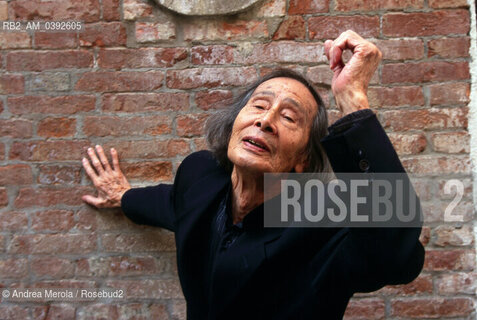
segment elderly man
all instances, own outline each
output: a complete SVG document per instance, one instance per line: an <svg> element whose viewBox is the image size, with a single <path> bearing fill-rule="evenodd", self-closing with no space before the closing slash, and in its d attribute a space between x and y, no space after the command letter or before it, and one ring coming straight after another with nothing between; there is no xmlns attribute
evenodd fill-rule
<svg viewBox="0 0 477 320"><path fill-rule="evenodd" d="M117 152L112 148L112 168L100 146L87 150L91 161L83 159L84 168L99 192L98 196L85 195L82 200L96 207L121 207L126 215L136 223L162 227L175 232L178 271L187 306L187 319L341 319L349 300L355 292L370 292L386 285L411 282L419 273L423 263L423 249L418 239L421 228L264 228L264 172L327 172L332 167L335 172L405 172L388 138L368 105L367 86L381 59L381 54L375 46L352 31L347 31L334 40L325 42L325 51L334 74L332 88L336 103L345 116L327 129L326 111L321 99L306 79L291 71L281 70L268 75L249 87L230 107L216 114L208 124L207 137L211 151L194 152L182 162L177 172L174 184L132 189L120 170ZM348 49L354 53L346 65L342 61L342 52Z"/></svg>

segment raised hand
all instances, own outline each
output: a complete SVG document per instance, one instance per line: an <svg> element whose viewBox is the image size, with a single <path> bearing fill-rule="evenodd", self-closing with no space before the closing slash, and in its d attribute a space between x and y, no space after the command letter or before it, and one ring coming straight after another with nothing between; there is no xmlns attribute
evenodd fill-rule
<svg viewBox="0 0 477 320"><path fill-rule="evenodd" d="M97 144L96 149L98 156L93 148L88 148L88 153L91 163L87 158L83 158L82 161L83 166L86 172L92 181L98 192L98 196L86 195L82 196L83 201L98 208L112 208L121 206L121 199L124 193L131 188L131 187L126 178L120 170L118 157L116 149L111 148L111 154L113 167L111 167L105 154L102 147Z"/></svg>
<svg viewBox="0 0 477 320"><path fill-rule="evenodd" d="M349 30L340 35L335 41L327 40L325 43L325 53L330 63L330 67L334 73L332 81L332 90L338 107L345 115L352 112L369 107L367 96L368 85L381 60L382 55L379 49L373 44L363 38L353 31ZM349 61L345 65L342 59L342 52L349 49L353 54Z"/></svg>

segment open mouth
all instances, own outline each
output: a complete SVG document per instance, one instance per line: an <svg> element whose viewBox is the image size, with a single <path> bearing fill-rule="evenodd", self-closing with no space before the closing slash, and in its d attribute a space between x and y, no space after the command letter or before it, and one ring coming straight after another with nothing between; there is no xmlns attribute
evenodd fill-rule
<svg viewBox="0 0 477 320"><path fill-rule="evenodd" d="M261 141L251 138L247 137L242 140L248 145L263 151L269 151L269 148Z"/></svg>

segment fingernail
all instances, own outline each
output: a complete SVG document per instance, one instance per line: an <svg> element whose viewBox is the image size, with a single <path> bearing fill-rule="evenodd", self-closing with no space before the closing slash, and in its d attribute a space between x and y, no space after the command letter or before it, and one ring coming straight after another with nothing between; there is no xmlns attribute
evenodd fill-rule
<svg viewBox="0 0 477 320"><path fill-rule="evenodd" d="M93 150L90 146L88 149L89 152L92 152Z"/></svg>

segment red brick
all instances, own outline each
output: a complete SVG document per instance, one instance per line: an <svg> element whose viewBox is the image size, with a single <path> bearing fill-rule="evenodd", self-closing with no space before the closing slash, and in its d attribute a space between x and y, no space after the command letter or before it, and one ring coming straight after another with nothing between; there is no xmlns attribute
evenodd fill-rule
<svg viewBox="0 0 477 320"><path fill-rule="evenodd" d="M76 48L78 45L77 33L56 32L58 33L52 32L35 32L35 48L50 49L72 48Z"/></svg>
<svg viewBox="0 0 477 320"><path fill-rule="evenodd" d="M468 62L454 62L435 61L431 62L409 63L385 64L382 69L382 82L385 83L412 82L427 82L436 81L459 80L469 79L470 77Z"/></svg>
<svg viewBox="0 0 477 320"><path fill-rule="evenodd" d="M19 190L17 198L15 200L15 208L22 208L34 206L45 207L62 204L67 205L81 205L82 203L81 196L92 191L89 187L60 188L42 187L37 189L29 188L23 188Z"/></svg>
<svg viewBox="0 0 477 320"><path fill-rule="evenodd" d="M445 156L425 155L417 157L402 159L402 163L404 167L409 173L422 174L445 174L464 173L469 174L471 170L471 165L469 157Z"/></svg>
<svg viewBox="0 0 477 320"><path fill-rule="evenodd" d="M132 299L179 299L183 297L179 281L176 279L155 279L141 280L108 280L104 283L107 287L125 290L125 296L129 297Z"/></svg>
<svg viewBox="0 0 477 320"><path fill-rule="evenodd" d="M203 135L204 127L206 121L208 116L207 114L192 114L188 115L178 116L176 120L177 122L177 135L183 137L187 137L198 136Z"/></svg>
<svg viewBox="0 0 477 320"><path fill-rule="evenodd" d="M2 187L0 187L0 207L3 207L8 205L8 195L6 189Z"/></svg>
<svg viewBox="0 0 477 320"><path fill-rule="evenodd" d="M271 42L267 44L263 44L255 45L252 52L245 58L245 62L249 64L266 63L278 62L281 63L311 63L315 64L321 62L327 62L326 58L323 54L324 49L322 43L299 43L288 41L282 41L278 42Z"/></svg>
<svg viewBox="0 0 477 320"><path fill-rule="evenodd" d="M426 148L427 144L426 137L422 134L409 134L393 133L389 133L389 137L397 153L400 155L418 154L423 152Z"/></svg>
<svg viewBox="0 0 477 320"><path fill-rule="evenodd" d="M437 84L429 85L430 95L430 101L431 105L438 105L445 104L454 106L460 104L466 104L471 100L469 99L470 93L470 87L469 83L441 83Z"/></svg>
<svg viewBox="0 0 477 320"><path fill-rule="evenodd" d="M469 57L470 37L460 37L458 38L451 38L435 39L429 40L428 45L428 57L452 58L465 57Z"/></svg>
<svg viewBox="0 0 477 320"><path fill-rule="evenodd" d="M28 254L32 253L37 254L84 254L92 252L96 250L97 235L91 234L85 235L83 234L14 234L9 247L9 253ZM64 284L67 285L71 285L70 283Z"/></svg>
<svg viewBox="0 0 477 320"><path fill-rule="evenodd" d="M124 0L123 3L123 15L125 20L134 20L141 17L151 17L153 9L150 3L146 0Z"/></svg>
<svg viewBox="0 0 477 320"><path fill-rule="evenodd" d="M5 145L2 143L0 143L0 160L4 160L5 158Z"/></svg>
<svg viewBox="0 0 477 320"><path fill-rule="evenodd" d="M104 49L99 52L98 64L101 68L118 69L127 68L170 67L187 58L188 54L186 48L139 48L137 49Z"/></svg>
<svg viewBox="0 0 477 320"><path fill-rule="evenodd" d="M203 150L208 150L208 146L205 138L197 138L193 139L193 140L195 148L194 150L196 151Z"/></svg>
<svg viewBox="0 0 477 320"><path fill-rule="evenodd" d="M112 22L106 23L100 22L102 23L89 24L85 25L85 30L79 33L79 41L81 46L97 46L101 47L106 46L120 46L126 44L126 31L125 27L122 23L118 22Z"/></svg>
<svg viewBox="0 0 477 320"><path fill-rule="evenodd" d="M435 228L433 233L434 235L434 239L433 243L437 246L466 246L470 245L474 243L473 234L473 230L471 226L465 225L461 227L457 227L448 225L440 225Z"/></svg>
<svg viewBox="0 0 477 320"><path fill-rule="evenodd" d="M120 20L120 1L118 0L102 0L102 4L103 10L102 9L103 15L103 19L107 21L116 20Z"/></svg>
<svg viewBox="0 0 477 320"><path fill-rule="evenodd" d="M343 32L350 29L358 33L363 37L375 37L379 36L380 23L378 16L318 16L309 18L308 21L309 39L333 39L338 37Z"/></svg>
<svg viewBox="0 0 477 320"><path fill-rule="evenodd" d="M458 221L464 222L468 222L474 220L474 211L472 202L468 200L461 200L454 205L456 206L451 206L451 201L438 201L423 203L422 206L424 217L424 222L429 224L438 222L438 223ZM456 171L463 170L459 166ZM449 174L449 172L444 172L443 174ZM466 171L470 171L470 169Z"/></svg>
<svg viewBox="0 0 477 320"><path fill-rule="evenodd" d="M438 180L438 190L437 194L441 199L445 199L449 200L454 198L455 192L455 187L451 188L451 193L445 192L445 188L446 184L448 184L450 180L454 180L451 178L446 178ZM473 183L471 179L469 178L459 178L458 181L459 181L463 184L464 188L464 193L463 198L471 198L471 197L473 193Z"/></svg>
<svg viewBox="0 0 477 320"><path fill-rule="evenodd" d="M470 26L469 13L467 10L443 10L441 11L437 11L422 13L388 13L383 16L382 31L385 36L403 37L440 35L455 34L468 34Z"/></svg>
<svg viewBox="0 0 477 320"><path fill-rule="evenodd" d="M79 288L83 289L90 288L90 289L97 288L97 284L93 281L89 280L80 280L67 279L63 280L42 280L32 283L31 287L34 288Z"/></svg>
<svg viewBox="0 0 477 320"><path fill-rule="evenodd" d="M144 159L155 159L164 157L168 158L180 155L184 156L190 153L190 149L189 142L184 139L169 139L161 140L156 139L152 140L142 140L126 141L120 140L107 142L104 147L108 150L109 148L114 147L117 151L120 159L135 159L139 158Z"/></svg>
<svg viewBox="0 0 477 320"><path fill-rule="evenodd" d="M425 255L424 270L435 271L460 270L475 270L475 252L468 250L459 250L455 249L453 250L427 250Z"/></svg>
<svg viewBox="0 0 477 320"><path fill-rule="evenodd" d="M260 4L260 5L253 8L252 9L255 17L266 18L281 17L285 16L286 12L287 1L285 0L272 0L270 1L264 2Z"/></svg>
<svg viewBox="0 0 477 320"><path fill-rule="evenodd" d="M128 72L124 71L122 72L87 72L81 75L75 86L75 90L84 91L102 92L135 91L150 91L158 89L163 86L164 74L162 71L152 71L142 72L132 71Z"/></svg>
<svg viewBox="0 0 477 320"><path fill-rule="evenodd" d="M390 40L377 40L373 41L376 45L381 51L383 55L383 60L416 60L424 58L424 42L420 39L392 39Z"/></svg>
<svg viewBox="0 0 477 320"><path fill-rule="evenodd" d="M125 176L132 180L149 181L169 181L173 179L172 170L172 166L171 162L165 161L156 161L154 162L148 161L146 162L123 163L121 166L123 172Z"/></svg>
<svg viewBox="0 0 477 320"><path fill-rule="evenodd" d="M424 226L423 226L421 230L421 234L420 235L419 240L423 246L427 246L429 243L431 235L430 234L430 227ZM422 199L419 193L418 194L421 199Z"/></svg>
<svg viewBox="0 0 477 320"><path fill-rule="evenodd" d="M22 49L31 48L31 37L29 34L21 32L3 32L1 33L0 34L0 49L17 49L24 48Z"/></svg>
<svg viewBox="0 0 477 320"><path fill-rule="evenodd" d="M389 295L413 295L432 294L433 288L432 276L428 274L422 274L412 282L407 284L399 285L386 286L377 292L378 294Z"/></svg>
<svg viewBox="0 0 477 320"><path fill-rule="evenodd" d="M47 118L40 121L38 125L38 130L37 135L45 137L64 137L73 136L76 131L76 119L68 118Z"/></svg>
<svg viewBox="0 0 477 320"><path fill-rule="evenodd" d="M26 214L27 213L16 211L10 211L8 212L1 212L0 215L0 230L5 231L25 230L28 229L28 218Z"/></svg>
<svg viewBox="0 0 477 320"><path fill-rule="evenodd" d="M28 319L29 317L29 309L26 307L21 307L17 305L0 305L0 314L6 319L16 319L14 320L21 319Z"/></svg>
<svg viewBox="0 0 477 320"><path fill-rule="evenodd" d="M165 92L163 93L131 93L109 94L103 95L103 99L102 110L106 112L152 112L175 111L187 111L190 107L189 98L189 94L185 93L173 93Z"/></svg>
<svg viewBox="0 0 477 320"><path fill-rule="evenodd" d="M42 165L38 167L39 171L38 178L38 183L48 185L54 185L79 184L81 180L81 165L73 166L75 165Z"/></svg>
<svg viewBox="0 0 477 320"><path fill-rule="evenodd" d="M33 275L37 277L44 277L48 278L59 279L70 278L74 276L75 270L75 266L74 262L68 259L61 258L50 256L45 256L43 257L33 257L30 262L30 269Z"/></svg>
<svg viewBox="0 0 477 320"><path fill-rule="evenodd" d="M444 274L440 275L436 280L436 286L438 293L442 295L451 294L467 294L474 295L477 288L476 275L471 273L454 273L452 274Z"/></svg>
<svg viewBox="0 0 477 320"><path fill-rule="evenodd" d="M74 225L74 214L72 211L64 210L48 210L46 211L35 212L31 214L31 229L37 231L67 231L71 229Z"/></svg>
<svg viewBox="0 0 477 320"><path fill-rule="evenodd" d="M401 317L424 318L432 318L451 317L464 316L470 314L473 310L473 301L469 298L446 298L435 297L431 298L423 298L401 299L395 299L391 301L391 315Z"/></svg>
<svg viewBox="0 0 477 320"><path fill-rule="evenodd" d="M186 319L187 310L187 306L185 301L181 300L173 300L171 314L173 318L179 320Z"/></svg>
<svg viewBox="0 0 477 320"><path fill-rule="evenodd" d="M59 114L72 114L94 110L95 106L95 97L92 95L75 95L73 96L33 96L11 97L7 99L10 112L17 115L32 114L46 114L50 113Z"/></svg>
<svg viewBox="0 0 477 320"><path fill-rule="evenodd" d="M13 185L22 185L31 184L33 179L32 171L30 167L31 166L19 164L14 165L0 166L0 186Z"/></svg>
<svg viewBox="0 0 477 320"><path fill-rule="evenodd" d="M195 41L234 40L232 41L251 39L265 39L269 37L268 29L266 20L239 20L231 21L223 19L219 20L206 19L202 18L201 20L193 19L189 22L188 20L183 24L184 40L189 41Z"/></svg>
<svg viewBox="0 0 477 320"><path fill-rule="evenodd" d="M351 299L348 305L343 319L348 320L373 320L384 319L385 313L385 302L381 299L372 298L370 299Z"/></svg>
<svg viewBox="0 0 477 320"><path fill-rule="evenodd" d="M172 40L176 38L176 34L175 25L169 21L164 22L135 22L135 38L138 43L145 43Z"/></svg>
<svg viewBox="0 0 477 320"><path fill-rule="evenodd" d="M429 0L429 7L434 8L453 8L464 7L468 7L468 4L466 0Z"/></svg>
<svg viewBox="0 0 477 320"><path fill-rule="evenodd" d="M419 106L424 105L425 102L423 93L421 87L415 86L405 86L401 87L370 87L368 91L368 98L370 107L374 108L378 108L390 106Z"/></svg>
<svg viewBox="0 0 477 320"><path fill-rule="evenodd" d="M109 301L108 304L87 304L82 307L82 311L77 313L80 315L76 318L79 320L89 320L91 315L95 315L96 319L119 319L120 317L117 305L112 305Z"/></svg>
<svg viewBox="0 0 477 320"><path fill-rule="evenodd" d="M7 69L10 71L41 71L50 69L79 68L91 68L93 65L93 57L92 53L84 50L67 50L63 51L59 51L39 52L27 51L11 52L7 54Z"/></svg>
<svg viewBox="0 0 477 320"><path fill-rule="evenodd" d="M32 136L33 129L32 126L32 122L27 120L15 119L17 120L0 120L0 136L7 136L15 138L28 138Z"/></svg>
<svg viewBox="0 0 477 320"><path fill-rule="evenodd" d="M10 74L6 75L4 74L0 76L0 94L20 94L24 93L24 87L25 83L23 75L18 75Z"/></svg>
<svg viewBox="0 0 477 320"><path fill-rule="evenodd" d="M199 68L179 70L171 70L167 71L167 80L166 78L167 87L178 89L190 89L204 87L213 88L211 87L228 86L243 86L253 82L258 78L254 67L246 67L242 68L236 67L238 68L225 68L221 69L217 68L207 68L199 69Z"/></svg>
<svg viewBox="0 0 477 320"><path fill-rule="evenodd" d="M324 85L331 86L332 79L333 77L333 73L331 69L330 69L328 65L319 65L321 66L311 67L309 68L306 76L313 84L318 85Z"/></svg>
<svg viewBox="0 0 477 320"><path fill-rule="evenodd" d="M101 242L105 251L110 252L133 252L135 253L140 252L163 251L175 251L175 243L173 233L171 233L162 229L152 229L137 234L111 233L101 234Z"/></svg>
<svg viewBox="0 0 477 320"><path fill-rule="evenodd" d="M90 206L84 206L76 213L76 220L75 229L88 232L111 230L118 231L120 230L125 231L136 231L142 230L143 227L135 224L126 217L120 209L116 209L108 210L108 214L104 215L96 209Z"/></svg>
<svg viewBox="0 0 477 320"><path fill-rule="evenodd" d="M465 131L459 131L457 132L443 132L433 133L431 137L433 148L436 152L451 153L470 153L470 135Z"/></svg>
<svg viewBox="0 0 477 320"><path fill-rule="evenodd" d="M9 156L11 160L36 161L72 160L78 161L86 155L86 151L91 145L87 140L76 140L72 141L64 140L57 140L55 141L28 141L14 142L11 147Z"/></svg>
<svg viewBox="0 0 477 320"><path fill-rule="evenodd" d="M74 319L75 317L76 310L75 306L66 304L56 305L58 304L48 304L42 306L34 307L32 313L34 319Z"/></svg>
<svg viewBox="0 0 477 320"><path fill-rule="evenodd" d="M213 45L209 46L196 46L191 49L191 62L194 64L205 64L209 65L220 64L228 64L233 63L234 59L234 48L230 46L222 45Z"/></svg>
<svg viewBox="0 0 477 320"><path fill-rule="evenodd" d="M146 135L158 135L170 133L172 129L171 127L172 122L169 116L149 116L128 118L107 116L89 117L84 118L83 131L87 136L123 136Z"/></svg>
<svg viewBox="0 0 477 320"><path fill-rule="evenodd" d="M216 109L225 107L227 104L227 102L230 102L233 96L232 92L228 90L210 90L206 91L200 91L195 94L195 102L198 107L203 110Z"/></svg>
<svg viewBox="0 0 477 320"><path fill-rule="evenodd" d="M343 0L335 0L335 10L340 11L368 11L383 10L406 9L419 9L423 8L424 0L404 0L398 1L366 0L359 0L355 1Z"/></svg>
<svg viewBox="0 0 477 320"><path fill-rule="evenodd" d="M78 260L77 275L82 276L91 277L130 276L137 276L152 275L161 273L160 265L156 264L156 259L150 256L141 256L137 257L125 256L115 256L111 257L95 257Z"/></svg>
<svg viewBox="0 0 477 320"><path fill-rule="evenodd" d="M405 131L410 129L425 130L453 128L467 128L467 119L468 109L464 107L462 108L434 108L415 110L396 110L384 111L380 113L380 119L382 124L385 128L389 128L395 131Z"/></svg>
<svg viewBox="0 0 477 320"><path fill-rule="evenodd" d="M46 2L42 0L16 0L10 4L10 10L9 15L11 20L77 20L87 22L97 21L100 17L100 9L98 0L87 0L83 1L67 0L55 0Z"/></svg>
<svg viewBox="0 0 477 320"><path fill-rule="evenodd" d="M0 259L0 273L3 279L20 279L28 275L28 263L27 259L8 258L10 259Z"/></svg>
<svg viewBox="0 0 477 320"><path fill-rule="evenodd" d="M284 40L305 39L306 37L306 28L305 21L302 16L289 16L281 23L278 29L273 36L273 40Z"/></svg>
<svg viewBox="0 0 477 320"><path fill-rule="evenodd" d="M321 13L328 12L329 8L329 0L290 0L288 11L288 15L297 14L304 14Z"/></svg>

